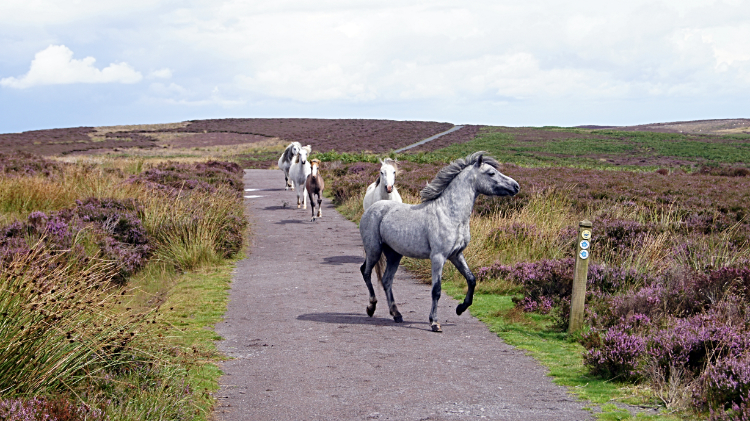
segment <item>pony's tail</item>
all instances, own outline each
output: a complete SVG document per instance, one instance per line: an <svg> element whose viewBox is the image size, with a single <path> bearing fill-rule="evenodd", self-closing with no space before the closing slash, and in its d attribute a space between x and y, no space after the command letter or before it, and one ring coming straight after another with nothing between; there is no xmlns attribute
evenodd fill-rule
<svg viewBox="0 0 750 421"><path fill-rule="evenodd" d="M382 280L385 269L387 265L387 260L384 254L381 253L380 258L374 267L375 271L378 281L382 287L383 283Z"/></svg>

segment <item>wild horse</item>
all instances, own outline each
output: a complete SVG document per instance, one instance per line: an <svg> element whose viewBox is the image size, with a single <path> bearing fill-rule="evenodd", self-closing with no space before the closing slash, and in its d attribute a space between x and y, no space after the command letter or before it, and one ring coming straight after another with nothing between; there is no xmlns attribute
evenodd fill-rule
<svg viewBox="0 0 750 421"><path fill-rule="evenodd" d="M290 183L289 176L289 170L292 164L293 159L299 152L302 146L299 142L291 142L287 147L284 152L281 156L278 161L278 167L284 172L285 180L285 190L288 190L290 186L294 190L295 186Z"/></svg>
<svg viewBox="0 0 750 421"><path fill-rule="evenodd" d="M491 196L508 196L518 194L519 186L515 180L499 172L499 163L493 158L484 156L484 152L476 152L463 159L458 159L440 170L434 179L419 193L423 202L415 206L391 201L381 200L371 205L364 213L360 222L360 232L365 250L366 261L360 268L370 296L366 314L373 316L377 302L371 280L372 271L383 253L388 263L382 281L391 315L397 323L404 321L396 306L392 292L393 278L403 256L431 260L432 274L432 306L429 318L432 330L436 332L442 332L437 316L437 306L441 293L442 270L446 260L450 260L466 280L469 287L464 302L457 306L456 313L460 316L472 303L476 281L462 253L470 241L469 221L476 197L480 194Z"/></svg>
<svg viewBox="0 0 750 421"><path fill-rule="evenodd" d="M317 159L312 159L310 162L311 168L311 172L308 176L305 183L305 188L309 198L312 216L312 221L315 221L316 216L315 211L315 206L314 195L317 195L317 201L318 209L317 216L319 219L322 215L321 203L322 205L322 196L325 185L324 181L319 171L321 161Z"/></svg>

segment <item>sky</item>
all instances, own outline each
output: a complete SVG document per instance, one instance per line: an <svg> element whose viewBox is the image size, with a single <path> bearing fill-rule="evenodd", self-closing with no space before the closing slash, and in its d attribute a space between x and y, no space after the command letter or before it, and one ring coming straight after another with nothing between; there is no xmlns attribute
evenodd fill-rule
<svg viewBox="0 0 750 421"><path fill-rule="evenodd" d="M245 1L203 0L3 0L0 4L0 133L62 127L179 122L191 119L253 117L365 118L518 126L626 125L717 118L750 118L750 0L509 1L301 0Z"/></svg>

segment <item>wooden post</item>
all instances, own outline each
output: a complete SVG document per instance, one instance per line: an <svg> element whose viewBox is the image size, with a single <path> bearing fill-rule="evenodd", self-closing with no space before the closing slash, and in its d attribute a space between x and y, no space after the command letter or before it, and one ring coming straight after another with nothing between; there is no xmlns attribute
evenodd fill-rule
<svg viewBox="0 0 750 421"><path fill-rule="evenodd" d="M580 330L583 325L587 278L590 254L591 235L592 223L587 220L579 222L579 229L577 241L577 252L572 293L569 326L568 333L571 334Z"/></svg>

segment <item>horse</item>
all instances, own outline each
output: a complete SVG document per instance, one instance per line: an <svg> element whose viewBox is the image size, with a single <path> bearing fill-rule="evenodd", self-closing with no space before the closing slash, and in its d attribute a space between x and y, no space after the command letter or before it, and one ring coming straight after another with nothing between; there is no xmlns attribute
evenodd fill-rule
<svg viewBox="0 0 750 421"><path fill-rule="evenodd" d="M380 173L378 179L367 187L366 193L363 202L363 207L365 211L374 203L380 200L390 200L403 202L395 186L395 176L398 171L397 162L387 157L385 160L380 160L381 164Z"/></svg>
<svg viewBox="0 0 750 421"><path fill-rule="evenodd" d="M285 180L285 190L288 190L290 186L294 190L296 186L289 184L289 170L291 166L293 158L297 155L302 146L299 142L291 142L287 147L281 156L278 161L278 167L284 172Z"/></svg>
<svg viewBox="0 0 750 421"><path fill-rule="evenodd" d="M398 171L397 162L389 157L384 160L380 160L381 166L379 175L376 181L368 186L363 201L363 208L365 211L374 203L380 200L392 200L401 203L402 199L395 185L395 177ZM379 282L382 286L382 278L383 272L386 266L386 259L382 255L375 267L375 272Z"/></svg>
<svg viewBox="0 0 750 421"><path fill-rule="evenodd" d="M322 201L322 193L325 187L323 179L319 172L320 162L317 158L310 161L311 168L311 172L308 176L305 183L305 188L309 197L312 215L311 221L315 221L316 216L315 213L315 204L313 196L317 195L318 210L317 215L319 219L322 215L321 205Z"/></svg>
<svg viewBox="0 0 750 421"><path fill-rule="evenodd" d="M371 280L371 272L383 253L386 257L387 265L382 281L391 314L397 324L404 320L395 303L392 291L393 278L403 256L431 260L432 274L432 305L429 317L432 332L442 332L437 316L437 306L441 293L441 280L444 263L449 260L466 279L468 287L466 296L456 309L456 314L461 315L472 303L476 281L462 253L470 242L470 230L469 221L476 197L480 194L491 196L511 196L517 194L520 188L515 180L499 172L499 162L480 151L469 155L464 159L458 159L441 169L436 176L420 193L422 202L417 205L409 205L392 201L377 201L365 211L360 221L360 232L367 258L360 269L370 295L367 313L372 318L377 303Z"/></svg>
<svg viewBox="0 0 750 421"><path fill-rule="evenodd" d="M311 153L311 145L306 145L308 146L301 147L293 159L289 171L289 178L298 188L296 192L297 196L297 208L307 209L307 201L305 185L308 176L311 172L310 164L307 159L308 154Z"/></svg>

